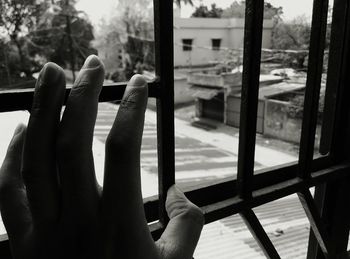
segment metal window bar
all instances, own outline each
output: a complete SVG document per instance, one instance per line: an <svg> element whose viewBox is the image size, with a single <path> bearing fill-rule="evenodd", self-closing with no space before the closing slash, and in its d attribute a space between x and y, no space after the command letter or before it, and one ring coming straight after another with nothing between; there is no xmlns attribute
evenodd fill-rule
<svg viewBox="0 0 350 259"><path fill-rule="evenodd" d="M334 0L331 31L330 47L330 52L333 55L329 55L328 67L333 69L328 69L326 86L324 110L323 114L322 133L320 143L320 153L324 155L329 153L330 157L334 155L334 150L331 150L331 146L333 141L332 135L335 125L336 118L339 117L337 102L338 91L340 90L341 76L341 71L343 63L343 52L346 47L345 42L347 14L347 10L349 7L349 1Z"/></svg>
<svg viewBox="0 0 350 259"><path fill-rule="evenodd" d="M156 58L156 76L160 78L159 97L157 100L157 130L158 152L158 168L159 190L159 198L160 202L159 211L159 215L160 223L165 225L168 221L165 205L166 196L168 188L175 183L175 148L174 115L174 73L173 28L173 5L172 1L154 0L155 48Z"/></svg>
<svg viewBox="0 0 350 259"><path fill-rule="evenodd" d="M304 102L303 116L302 129L300 142L299 159L299 167L298 176L303 179L306 179L310 177L310 172L311 162L313 158L318 110L318 106L320 91L322 71L323 69L323 59L326 33L328 6L328 0L314 0L312 22L309 51L308 69Z"/></svg>
<svg viewBox="0 0 350 259"><path fill-rule="evenodd" d="M327 86L325 96L324 119L323 117L322 133L320 146L321 152L325 153L329 152L329 155L333 157L333 160L340 161L346 157L346 149L341 148L344 144L344 134L346 134L343 119L347 104L347 100L341 97L347 94L347 88L345 88L341 85L347 80L345 78L348 73L348 61L347 57L349 50L348 46L350 41L349 36L349 23L350 15L349 13L350 5L349 1L338 0L334 0L331 34L330 49L327 79ZM338 133L332 135L332 131Z"/></svg>
<svg viewBox="0 0 350 259"><path fill-rule="evenodd" d="M239 135L239 148L238 157L237 176L239 195L243 199L251 197L251 189L254 172L254 162L255 150L257 107L259 86L260 66L262 39L263 22L264 0L248 0L246 2L244 48L242 84L241 103L240 124Z"/></svg>
<svg viewBox="0 0 350 259"><path fill-rule="evenodd" d="M281 259L279 255L268 236L263 228L260 223L254 212L250 209L251 210L242 211L240 214L244 221L258 243L267 258L277 259Z"/></svg>
<svg viewBox="0 0 350 259"><path fill-rule="evenodd" d="M247 131L240 134L239 176L237 180L225 181L195 189L185 193L189 198L203 209L207 223L238 213L244 216L253 233L269 258L277 258L271 242L254 214L250 210L255 207L297 192L306 202L304 209L309 212L311 225L315 225L316 234L322 233L318 241L325 247L324 251L328 253L334 245L341 243L337 250L337 256L346 252L348 228L344 230L344 226L349 226L349 217L342 217L341 221L333 220L324 231L324 215L330 214L329 203L338 203L336 213L343 215L349 215L350 209L341 205L346 205L345 201L339 202L340 194L334 194L337 184L342 183L342 193L348 193L350 163L345 159L335 159L331 156L308 160L307 155L309 151L303 150L305 157L300 157L307 162L307 175L295 174L300 171L300 163L295 163L262 170L253 175L256 116L256 108L260 59L260 55L262 18L264 3L260 0L256 1L248 0L247 4L244 63L245 71L243 82L246 101L243 106L242 117L246 119L243 126ZM154 0L156 52L156 69L157 79L150 84L150 97L157 98L159 174L159 197L152 197L145 199L145 209L148 222L160 220L160 222L151 224L150 228L155 239L159 236L167 222L164 206L166 190L174 181L174 137L173 92L172 1ZM333 25L333 28L341 28L338 32L342 31L344 36L341 40L343 48L340 52L335 51L335 35L332 39L330 54L330 61L334 55L342 61L332 61L339 65L329 68L328 74L335 74L334 69L341 71L334 103L340 113L334 121L334 130L332 134L332 142L330 148L336 154L344 150L348 150L347 144L350 140L349 131L349 112L344 101L350 98L350 93L345 86L349 76L350 63L347 59L350 55L349 39L350 33L349 8L346 0L334 0L334 10L341 10L340 6L345 6L345 12L338 13L346 23L344 27ZM0 93L0 112L25 109L29 109L32 102L33 90L20 90L22 91ZM305 191L309 187L324 184L331 187L323 196L323 200L328 202L319 214L313 199L309 193ZM109 101L121 99L126 84L113 84L108 86L104 86L99 101ZM312 31L314 38L322 39L322 32L321 28L325 18L314 17ZM0 258L10 258L8 241L6 236L1 236L0 241ZM308 77L308 88L317 86L317 79L320 73L319 68L311 67ZM311 62L319 62L321 57L322 42L312 41L317 50L310 51ZM310 130L303 130L302 137L305 143L312 143L314 136ZM325 1L314 0L315 12L323 14ZM309 111L305 111L305 115L312 119L317 102L309 101ZM316 258L317 254L310 252L307 258ZM343 137L348 141L339 141ZM336 235L340 230L343 235ZM253 137L254 141L250 141L249 137ZM325 237L331 233L330 238ZM65 92L68 96L69 89ZM304 143L301 148L306 148ZM324 213L326 207L328 213Z"/></svg>

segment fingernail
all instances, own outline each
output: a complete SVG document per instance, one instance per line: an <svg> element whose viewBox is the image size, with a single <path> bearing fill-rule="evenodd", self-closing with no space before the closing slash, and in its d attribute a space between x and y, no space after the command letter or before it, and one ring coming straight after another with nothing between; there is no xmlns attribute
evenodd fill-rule
<svg viewBox="0 0 350 259"><path fill-rule="evenodd" d="M63 97L64 92L62 88L66 87L65 86L65 75L61 67L54 63L50 62L45 64L40 73L37 83L36 82L34 97L31 112L39 112L39 110L45 109L53 106L52 104L56 101L61 102ZM53 99L51 97L53 96L57 96Z"/></svg>
<svg viewBox="0 0 350 259"><path fill-rule="evenodd" d="M135 75L130 79L129 84L130 86L141 87L145 86L147 83L145 79L142 75L138 74Z"/></svg>
<svg viewBox="0 0 350 259"><path fill-rule="evenodd" d="M60 73L61 68L59 66L52 62L49 62L45 64L40 74L40 78L41 84L46 84L48 85L56 83L58 80L64 79L63 73Z"/></svg>
<svg viewBox="0 0 350 259"><path fill-rule="evenodd" d="M101 63L99 59L96 55L90 55L86 60L84 63L83 67L84 69L95 68L101 65Z"/></svg>
<svg viewBox="0 0 350 259"><path fill-rule="evenodd" d="M137 74L132 77L128 83L122 99L121 106L130 109L137 109L141 108L146 109L147 99L148 94L147 83L144 77L138 74Z"/></svg>

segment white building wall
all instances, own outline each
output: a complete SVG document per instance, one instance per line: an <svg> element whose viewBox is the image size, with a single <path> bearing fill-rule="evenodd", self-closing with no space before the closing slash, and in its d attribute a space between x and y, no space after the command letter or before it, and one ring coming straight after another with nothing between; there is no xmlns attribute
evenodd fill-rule
<svg viewBox="0 0 350 259"><path fill-rule="evenodd" d="M239 19L233 18L229 19L209 18L174 18L174 66L185 66L206 64L223 59L227 53L228 49L243 49L244 27L244 19ZM265 20L264 24L263 45L264 48L269 48L271 44L271 38L272 20ZM184 39L192 39L192 51L183 51L182 40ZM212 39L221 39L221 51L212 50Z"/></svg>

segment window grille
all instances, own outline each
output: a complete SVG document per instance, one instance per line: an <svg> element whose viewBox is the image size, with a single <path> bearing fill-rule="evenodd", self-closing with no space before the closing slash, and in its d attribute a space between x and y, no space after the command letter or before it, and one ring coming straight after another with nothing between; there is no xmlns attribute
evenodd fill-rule
<svg viewBox="0 0 350 259"><path fill-rule="evenodd" d="M349 231L350 215L349 143L350 139L348 102L350 95L350 90L347 86L350 78L350 2L346 0L334 0L332 30L330 48L322 134L320 148L324 156L314 159L313 152L324 48L324 42L327 23L328 0L314 0L307 80L299 158L298 162L262 170L254 176L254 157L261 49L264 0L246 0L246 6L241 113L239 141L238 171L237 180L229 180L189 191L185 194L204 211L206 224L237 213L241 215L255 238L268 258L280 258L277 252L253 211L252 208L294 193L297 193L312 228L309 241L308 258L322 258L322 254L327 258L337 258L346 254ZM168 221L164 205L166 190L175 182L174 139L174 111L173 32L173 1L154 0L156 67L156 80L149 85L149 96L157 99L157 123L159 186L159 196L145 199L144 204L148 222L157 222L149 224L154 238L159 237ZM0 93L0 112L29 109L33 95L33 90L17 90ZM110 101L121 98L126 85L122 84L104 85L99 101ZM7 236L1 236L0 241L0 258L10 258ZM309 191L311 186L316 186L314 198ZM66 89L66 98L70 90Z"/></svg>

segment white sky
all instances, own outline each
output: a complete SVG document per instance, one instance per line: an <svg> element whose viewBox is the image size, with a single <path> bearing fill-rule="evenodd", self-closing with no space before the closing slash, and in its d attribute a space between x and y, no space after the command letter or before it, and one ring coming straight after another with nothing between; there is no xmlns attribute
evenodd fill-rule
<svg viewBox="0 0 350 259"><path fill-rule="evenodd" d="M102 17L109 18L116 6L119 0L79 0L77 4L77 8L86 12L89 16L91 20L96 25ZM284 20L290 20L297 16L305 14L306 16L311 17L313 0L269 0L269 2L275 6L282 6L284 13ZM229 6L234 0L202 0L203 4L209 6L213 3L216 3L218 7L225 8ZM193 13L194 7L187 5L183 5L181 12L182 17L188 17ZM194 0L195 6L199 6L200 0Z"/></svg>

